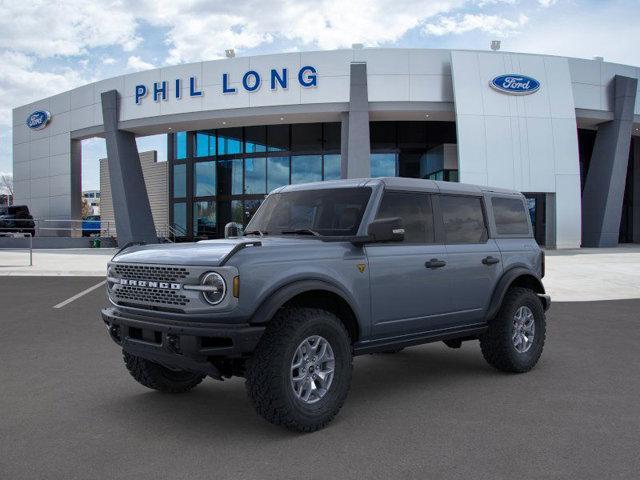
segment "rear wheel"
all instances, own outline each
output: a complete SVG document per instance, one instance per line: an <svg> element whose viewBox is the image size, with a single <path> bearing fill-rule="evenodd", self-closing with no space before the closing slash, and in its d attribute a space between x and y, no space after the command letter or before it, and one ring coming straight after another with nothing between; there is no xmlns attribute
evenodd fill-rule
<svg viewBox="0 0 640 480"><path fill-rule="evenodd" d="M343 324L335 315L327 311L315 308L295 307L280 310L269 324L248 365L246 376L246 386L248 394L258 413L270 422L296 431L309 432L317 430L328 424L340 409L347 395L350 384L352 367L351 340Z"/></svg>
<svg viewBox="0 0 640 480"><path fill-rule="evenodd" d="M123 355L126 366L129 372L136 381L146 387L167 393L183 393L188 391L200 384L206 375L198 373L175 369L171 369L161 365L123 351Z"/></svg>
<svg viewBox="0 0 640 480"><path fill-rule="evenodd" d="M512 288L506 294L500 310L496 316L489 324L489 328L480 338L480 344L483 356L488 363L499 370L517 373L522 373L530 370L537 364L542 352L546 335L546 323L544 310L540 301L536 294L531 290L523 288Z"/></svg>

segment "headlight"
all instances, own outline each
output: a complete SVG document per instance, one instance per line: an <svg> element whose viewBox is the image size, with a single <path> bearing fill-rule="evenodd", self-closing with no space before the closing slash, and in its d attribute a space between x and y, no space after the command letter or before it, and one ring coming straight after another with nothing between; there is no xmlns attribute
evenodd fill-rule
<svg viewBox="0 0 640 480"><path fill-rule="evenodd" d="M226 285L222 276L215 272L209 272L202 279L202 286L207 288L202 290L202 294L206 301L212 305L217 305L224 299L226 292Z"/></svg>

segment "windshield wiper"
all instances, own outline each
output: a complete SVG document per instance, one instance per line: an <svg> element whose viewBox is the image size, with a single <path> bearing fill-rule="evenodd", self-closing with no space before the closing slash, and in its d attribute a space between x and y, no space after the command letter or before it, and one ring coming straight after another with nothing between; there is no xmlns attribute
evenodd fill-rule
<svg viewBox="0 0 640 480"><path fill-rule="evenodd" d="M314 230L307 228L302 228L304 229L285 230L280 233L283 234L294 234L305 235L322 236L321 234Z"/></svg>
<svg viewBox="0 0 640 480"><path fill-rule="evenodd" d="M245 237L247 235L253 235L257 234L261 237L263 237L269 233L266 231L264 231L264 232L258 229L255 230L252 230L244 233Z"/></svg>

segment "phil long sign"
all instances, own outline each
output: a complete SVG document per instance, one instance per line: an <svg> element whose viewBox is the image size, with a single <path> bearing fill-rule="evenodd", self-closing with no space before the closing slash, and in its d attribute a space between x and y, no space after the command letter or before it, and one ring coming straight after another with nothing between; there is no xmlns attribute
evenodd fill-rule
<svg viewBox="0 0 640 480"><path fill-rule="evenodd" d="M225 95L234 94L241 90L251 93L265 87L272 91L288 89L290 82L295 82L303 88L317 87L318 81L316 68L308 65L297 69L290 80L289 68L273 68L266 72L260 72L253 70L248 70L238 78L232 78L230 73L222 73L219 84L211 88ZM179 99L183 96L196 97L202 96L204 92L201 80L193 76L184 79L178 78L168 81L155 82L149 85L143 84L136 85L134 95L136 104L140 105L147 96L155 102L166 101L172 98Z"/></svg>
<svg viewBox="0 0 640 480"><path fill-rule="evenodd" d="M513 95L526 95L534 93L539 90L541 83L534 78L519 74L505 74L493 78L489 83L493 89L502 93Z"/></svg>

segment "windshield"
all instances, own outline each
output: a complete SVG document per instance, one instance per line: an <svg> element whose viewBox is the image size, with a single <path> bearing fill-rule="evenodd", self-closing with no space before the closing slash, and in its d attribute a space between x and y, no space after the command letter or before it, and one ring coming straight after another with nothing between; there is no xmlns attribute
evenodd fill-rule
<svg viewBox="0 0 640 480"><path fill-rule="evenodd" d="M280 234L306 234L326 236L356 236L363 215L371 194L371 188L367 187L344 188L309 190L286 192L269 195L246 227L246 235L252 233L269 235Z"/></svg>

